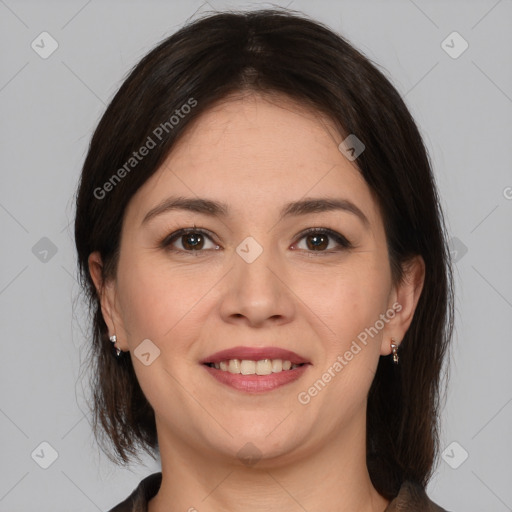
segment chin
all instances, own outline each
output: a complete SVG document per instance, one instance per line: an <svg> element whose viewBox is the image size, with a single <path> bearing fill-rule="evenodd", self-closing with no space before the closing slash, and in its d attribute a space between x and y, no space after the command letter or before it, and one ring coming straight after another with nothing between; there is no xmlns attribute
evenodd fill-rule
<svg viewBox="0 0 512 512"><path fill-rule="evenodd" d="M274 467L283 463L288 459L297 457L299 448L304 445L304 438L302 441L296 437L296 429L286 429L276 428L280 420L268 426L243 424L229 430L233 437L222 436L222 440L218 438L206 440L211 447L232 460L234 455L243 465L256 465L260 468L267 467Z"/></svg>

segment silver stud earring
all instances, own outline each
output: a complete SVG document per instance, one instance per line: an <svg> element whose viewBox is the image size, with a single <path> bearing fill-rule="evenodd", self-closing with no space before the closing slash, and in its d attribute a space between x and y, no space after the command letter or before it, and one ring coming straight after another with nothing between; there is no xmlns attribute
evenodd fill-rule
<svg viewBox="0 0 512 512"><path fill-rule="evenodd" d="M391 338L391 347L392 351L393 361L394 364L398 364L399 360L398 351L398 346L394 338Z"/></svg>
<svg viewBox="0 0 512 512"><path fill-rule="evenodd" d="M116 356L119 357L121 353L121 350L117 347L115 345L116 341L117 343L117 339L116 335L113 335L109 338L112 343L113 343L116 350Z"/></svg>

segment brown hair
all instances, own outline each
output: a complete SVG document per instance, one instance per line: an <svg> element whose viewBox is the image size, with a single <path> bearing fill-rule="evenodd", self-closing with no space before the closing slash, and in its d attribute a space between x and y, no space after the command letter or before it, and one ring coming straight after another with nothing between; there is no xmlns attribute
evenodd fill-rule
<svg viewBox="0 0 512 512"><path fill-rule="evenodd" d="M423 289L411 324L400 346L400 363L396 368L387 357L381 357L368 397L367 420L367 465L375 487L384 497L393 498L404 480L414 480L425 486L430 477L438 448L438 414L443 360L453 331L453 281L443 217L429 159L417 126L396 89L372 62L342 37L298 12L282 9L210 14L194 21L160 43L135 66L107 108L94 133L82 171L77 197L75 235L81 284L87 294L93 318L91 353L94 431L100 445L102 433L115 449L112 455L104 448L110 459L126 464L142 448L153 456L158 450L154 412L139 385L128 353L115 359L98 297L88 269L88 255L99 250L104 264L103 279L115 277L123 215L131 197L157 170L187 126L216 102L235 92L282 93L327 115L339 128L341 135L355 134L367 147L355 162L377 200L383 217L394 284L402 280L404 266L413 255L422 255L427 269ZM191 98L197 103L175 124L162 131L158 145L113 183L112 178L153 133Z"/></svg>

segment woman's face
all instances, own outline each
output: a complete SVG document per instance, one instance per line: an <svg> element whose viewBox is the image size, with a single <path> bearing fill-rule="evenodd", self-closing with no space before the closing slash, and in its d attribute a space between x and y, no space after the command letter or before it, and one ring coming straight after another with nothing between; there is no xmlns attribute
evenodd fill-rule
<svg viewBox="0 0 512 512"><path fill-rule="evenodd" d="M366 399L380 356L390 353L390 337L401 340L409 324L417 298L410 288L396 288L392 283L383 222L371 191L353 163L337 147L343 139L319 113L301 110L284 96L274 102L257 95L222 102L206 113L187 132L158 171L142 187L128 205L123 224L119 262L115 280L109 283L103 309L111 334L117 333L119 347L129 351L142 390L155 411L160 444L179 442L204 455L231 458L241 454L266 459L278 456L284 461L341 441L342 436L365 438ZM237 347L277 348L293 352L309 363L297 369L247 376L205 366L216 352ZM170 202L177 197L188 200L205 200L225 205L226 213L170 208ZM312 208L288 206L313 199L340 201L345 208ZM279 361L260 363L242 362L242 371L279 369ZM265 352L239 356L249 361L264 359ZM288 359L283 354L267 352L271 359ZM172 237L173 233L186 228L192 232ZM292 381L285 372L296 372L297 378ZM320 233L303 233L310 228L319 228ZM238 371L236 362L230 362L232 371Z"/></svg>

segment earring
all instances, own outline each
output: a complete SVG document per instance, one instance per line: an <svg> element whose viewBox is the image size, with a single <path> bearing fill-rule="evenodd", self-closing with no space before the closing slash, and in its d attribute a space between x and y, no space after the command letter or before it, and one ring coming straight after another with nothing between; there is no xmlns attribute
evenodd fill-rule
<svg viewBox="0 0 512 512"><path fill-rule="evenodd" d="M391 338L391 347L392 351L393 361L394 364L398 364L399 360L398 351L398 346L395 341L394 338Z"/></svg>
<svg viewBox="0 0 512 512"><path fill-rule="evenodd" d="M110 341L113 343L116 350L116 356L119 357L121 353L121 350L117 347L115 345L116 341L117 343L117 339L116 335L112 335L111 337L110 335Z"/></svg>

